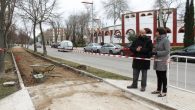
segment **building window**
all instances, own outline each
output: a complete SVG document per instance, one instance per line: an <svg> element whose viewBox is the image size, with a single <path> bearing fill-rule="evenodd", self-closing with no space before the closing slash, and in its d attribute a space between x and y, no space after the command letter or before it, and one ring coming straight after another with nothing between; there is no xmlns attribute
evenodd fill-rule
<svg viewBox="0 0 195 110"><path fill-rule="evenodd" d="M149 16L150 16L153 14L151 13L146 14Z"/></svg>
<svg viewBox="0 0 195 110"><path fill-rule="evenodd" d="M178 32L179 33L184 33L185 31L184 27L181 27Z"/></svg>
<svg viewBox="0 0 195 110"><path fill-rule="evenodd" d="M126 15L125 18L130 18L129 15Z"/></svg>
<svg viewBox="0 0 195 110"><path fill-rule="evenodd" d="M133 13L131 16L132 18L136 16L134 15Z"/></svg>
<svg viewBox="0 0 195 110"><path fill-rule="evenodd" d="M105 34L105 36L108 36L109 35L109 31L106 31Z"/></svg>
<svg viewBox="0 0 195 110"><path fill-rule="evenodd" d="M121 34L122 33L118 30L116 30L115 33L115 35Z"/></svg>
<svg viewBox="0 0 195 110"><path fill-rule="evenodd" d="M135 35L135 31L132 29L128 29L126 32L126 34L131 34Z"/></svg>
<svg viewBox="0 0 195 110"><path fill-rule="evenodd" d="M147 16L144 14L144 13L140 15L142 16Z"/></svg>

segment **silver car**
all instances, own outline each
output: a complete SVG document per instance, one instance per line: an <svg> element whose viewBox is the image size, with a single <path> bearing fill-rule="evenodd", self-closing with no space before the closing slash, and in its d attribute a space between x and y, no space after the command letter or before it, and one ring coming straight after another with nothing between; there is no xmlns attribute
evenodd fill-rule
<svg viewBox="0 0 195 110"><path fill-rule="evenodd" d="M121 50L123 47L121 45L110 43L106 43L108 44L105 44L101 47L100 52L101 53L115 54L119 54Z"/></svg>
<svg viewBox="0 0 195 110"><path fill-rule="evenodd" d="M100 49L102 46L100 44L96 43L89 43L85 48L84 46L84 51L87 52L98 52L99 54Z"/></svg>

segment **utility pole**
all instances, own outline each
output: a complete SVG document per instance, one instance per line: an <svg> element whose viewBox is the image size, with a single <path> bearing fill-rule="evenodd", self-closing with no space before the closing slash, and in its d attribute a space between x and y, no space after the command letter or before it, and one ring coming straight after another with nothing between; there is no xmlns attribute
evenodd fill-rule
<svg viewBox="0 0 195 110"><path fill-rule="evenodd" d="M92 2L80 2L86 4L90 4L91 6L91 15L92 19L91 17L92 27L91 26L92 34L91 38L92 36L91 41L93 44L94 31L94 21L93 16L94 18L93 8L93 0L92 1Z"/></svg>
<svg viewBox="0 0 195 110"><path fill-rule="evenodd" d="M92 44L94 41L94 21L93 17L94 19L93 8L93 0L92 1L92 5L91 3L92 9Z"/></svg>

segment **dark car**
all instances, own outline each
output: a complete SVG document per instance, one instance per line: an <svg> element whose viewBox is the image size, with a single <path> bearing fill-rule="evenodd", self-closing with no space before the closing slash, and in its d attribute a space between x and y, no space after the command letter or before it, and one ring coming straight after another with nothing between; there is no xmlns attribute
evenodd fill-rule
<svg viewBox="0 0 195 110"><path fill-rule="evenodd" d="M52 43L51 46L51 48L58 48L59 45L60 47L60 43Z"/></svg>
<svg viewBox="0 0 195 110"><path fill-rule="evenodd" d="M171 57L173 55L185 56L194 57L195 59L195 45L192 45L190 46L180 50L178 50L171 52L171 55L170 53ZM179 61L181 61L185 60L185 58L178 58ZM175 58L171 58L176 61L178 59L174 57ZM191 58L190 60L192 60ZM194 60L193 59L193 61L194 61Z"/></svg>
<svg viewBox="0 0 195 110"><path fill-rule="evenodd" d="M120 54L120 55L125 56L133 56L133 54L130 49L130 47L132 43L130 43L128 44L121 49Z"/></svg>

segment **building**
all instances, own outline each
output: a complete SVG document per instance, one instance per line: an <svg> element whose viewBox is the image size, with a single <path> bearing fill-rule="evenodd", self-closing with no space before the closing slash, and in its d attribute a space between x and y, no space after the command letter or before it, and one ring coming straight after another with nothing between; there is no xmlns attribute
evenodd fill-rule
<svg viewBox="0 0 195 110"><path fill-rule="evenodd" d="M47 45L48 43L48 45L54 42L55 42L55 36L57 36L57 40L56 38L57 42L60 42L64 40L65 38L65 29L64 28L60 28L58 29L47 29L44 33L45 40Z"/></svg>
<svg viewBox="0 0 195 110"><path fill-rule="evenodd" d="M115 33L115 37L111 37L113 34L114 27L113 26L102 28L101 31L96 31L97 38L98 40L97 41L98 43L103 42L107 43L111 42L112 39L113 43L121 43L124 45L125 43L129 43L128 39L129 33L139 33L140 28L141 29L145 29L147 33L148 36L150 36L152 41L154 42L155 40L155 36L156 30L158 26L158 15L159 11L157 10L148 10L150 11L145 11L133 12L125 14L122 15L122 24L120 25L116 25L114 35ZM166 27L167 27L167 34L172 46L181 46L183 45L184 31L184 22L182 21L177 20L177 10L173 8L168 10L166 9L163 10L163 13L169 15Z"/></svg>

